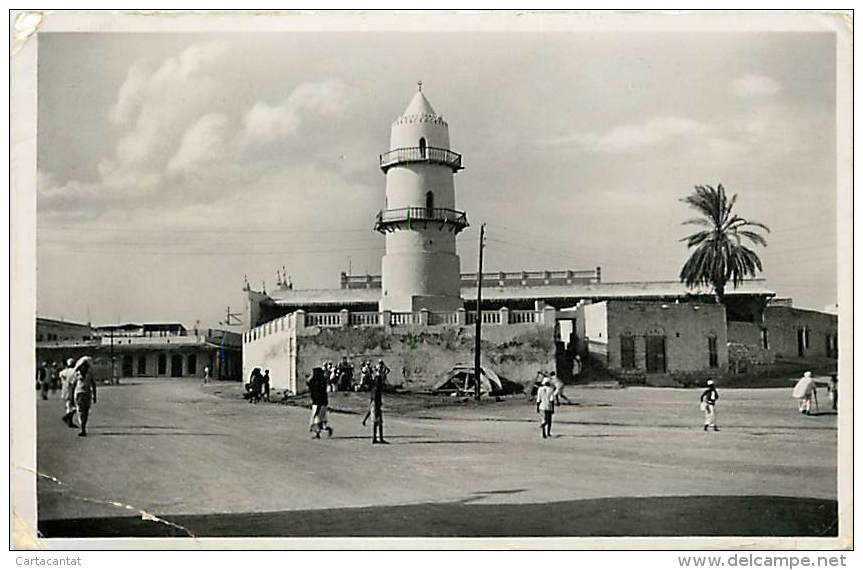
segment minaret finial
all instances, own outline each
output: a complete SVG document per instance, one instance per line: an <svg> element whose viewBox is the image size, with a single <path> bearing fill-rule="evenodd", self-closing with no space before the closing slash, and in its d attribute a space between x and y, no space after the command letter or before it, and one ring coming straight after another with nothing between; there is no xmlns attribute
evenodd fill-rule
<svg viewBox="0 0 863 570"><path fill-rule="evenodd" d="M421 92L422 92L422 80L418 80L420 81L417 81L418 91Z"/></svg>

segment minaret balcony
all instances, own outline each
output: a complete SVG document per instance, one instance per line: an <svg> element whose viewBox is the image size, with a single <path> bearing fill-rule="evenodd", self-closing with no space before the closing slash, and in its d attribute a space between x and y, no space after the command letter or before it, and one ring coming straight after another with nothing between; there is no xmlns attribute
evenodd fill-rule
<svg viewBox="0 0 863 570"><path fill-rule="evenodd" d="M409 207L396 209L383 210L378 213L374 229L382 234L399 229L425 228L439 226L440 229L448 228L457 233L469 226L465 212L444 208Z"/></svg>
<svg viewBox="0 0 863 570"><path fill-rule="evenodd" d="M385 174L389 168L402 164L417 163L424 163L441 164L449 167L455 172L464 168L462 164L462 156L455 152L446 149L434 147L405 147L392 150L380 155L380 167Z"/></svg>

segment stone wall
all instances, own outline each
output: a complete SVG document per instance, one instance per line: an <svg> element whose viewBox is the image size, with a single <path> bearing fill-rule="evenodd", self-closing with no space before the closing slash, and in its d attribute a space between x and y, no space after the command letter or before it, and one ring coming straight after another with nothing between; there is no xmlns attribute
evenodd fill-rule
<svg viewBox="0 0 863 570"><path fill-rule="evenodd" d="M336 362L346 355L353 363L357 374L362 360L376 361L382 357L391 370L389 382L409 390L425 390L436 386L456 364L472 365L475 340L474 327L462 326L410 327L362 327L322 328L316 334L297 336L297 356L298 384L302 384L312 368L327 360ZM532 381L539 369L555 370L554 327L530 324L482 327L482 362L504 377L523 384ZM298 386L301 392L305 386Z"/></svg>
<svg viewBox="0 0 863 570"><path fill-rule="evenodd" d="M783 306L768 306L765 312L765 325L768 331L768 342L771 350L776 356L789 357L798 357L798 330L808 329L809 345L804 347L802 356L835 357L835 354L829 354L827 347L827 338L830 334L838 347L838 315L816 311Z"/></svg>
<svg viewBox="0 0 863 570"><path fill-rule="evenodd" d="M746 365L765 365L772 364L775 360L773 352L770 348L769 337L770 333L768 328L768 348L764 348L763 344L762 333L767 327L759 324L733 321L727 323L728 344L746 346L745 350L738 348L729 357L734 371L740 368L735 361L739 360L738 355L745 355Z"/></svg>

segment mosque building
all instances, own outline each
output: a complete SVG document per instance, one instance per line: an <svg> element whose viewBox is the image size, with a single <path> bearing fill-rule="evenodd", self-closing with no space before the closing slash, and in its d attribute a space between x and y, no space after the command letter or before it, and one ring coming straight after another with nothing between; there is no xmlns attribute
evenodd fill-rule
<svg viewBox="0 0 863 570"><path fill-rule="evenodd" d="M389 149L378 157L386 183L384 204L372 227L386 237L380 275L352 275L341 273L339 289L295 289L284 274L270 292L253 290L246 281L244 367L268 365L259 344L263 337L279 332L294 337L283 357L293 361L283 369L293 379L288 388L298 390L297 334L307 336L327 327L379 327L392 331L399 327L460 327L466 334L473 321L477 298L478 274L461 272L456 246L458 234L469 225L467 212L457 209L455 175L465 167L462 155L451 148L448 124L424 95L421 82L411 101L391 126ZM563 345L571 357L577 350L613 369L630 368L643 375L725 369L738 351L732 344L749 345L748 358L753 361L772 361L771 338L774 345L796 346L804 331L817 329L824 340L799 351L814 350L832 356L837 345L835 316L826 320L812 312L782 313L781 327L768 332L771 303L775 295L762 279L746 280L727 292L725 306L715 306L715 298L710 288L688 288L678 281L604 282L600 266L589 270L510 271L482 273L482 323L517 328L522 325L543 326L556 341L557 353ZM634 314L650 315L645 327L632 326ZM583 338L590 331L605 332L605 338ZM623 328L607 338L619 323Z"/></svg>

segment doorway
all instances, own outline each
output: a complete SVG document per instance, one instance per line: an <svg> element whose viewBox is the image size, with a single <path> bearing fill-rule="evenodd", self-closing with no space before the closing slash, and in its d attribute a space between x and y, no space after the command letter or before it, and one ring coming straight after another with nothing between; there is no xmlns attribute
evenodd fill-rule
<svg viewBox="0 0 863 570"><path fill-rule="evenodd" d="M797 351L798 357L803 357L805 354L805 329L797 329Z"/></svg>
<svg viewBox="0 0 863 570"><path fill-rule="evenodd" d="M171 377L183 377L183 360L182 355L172 355L171 360Z"/></svg>
<svg viewBox="0 0 863 570"><path fill-rule="evenodd" d="M122 377L133 377L133 364L132 355L128 354L122 356Z"/></svg>
<svg viewBox="0 0 863 570"><path fill-rule="evenodd" d="M647 373L666 373L666 336L645 336L646 369Z"/></svg>

